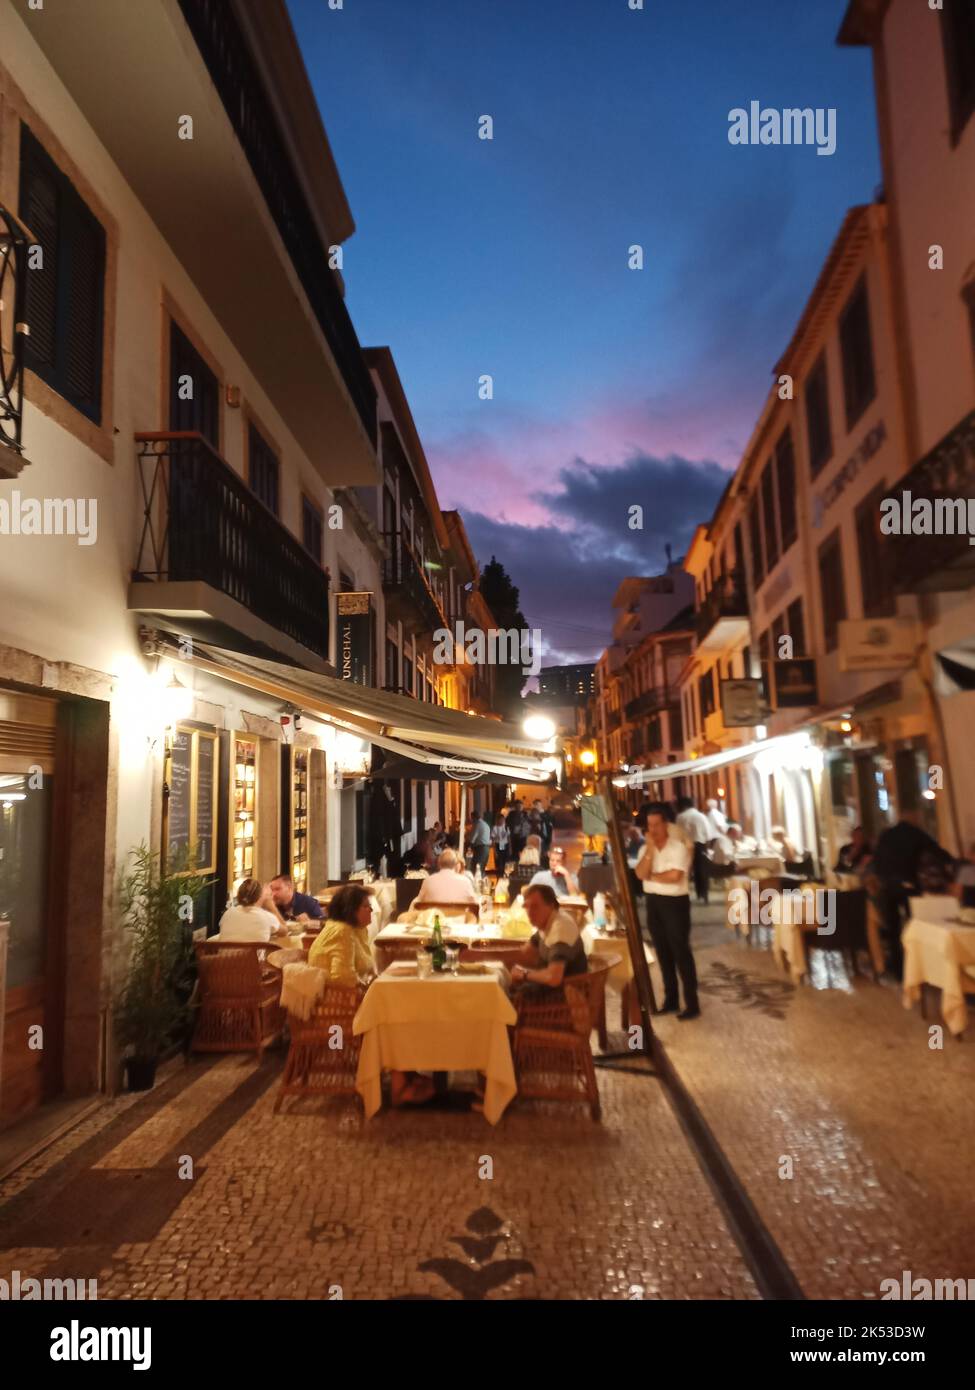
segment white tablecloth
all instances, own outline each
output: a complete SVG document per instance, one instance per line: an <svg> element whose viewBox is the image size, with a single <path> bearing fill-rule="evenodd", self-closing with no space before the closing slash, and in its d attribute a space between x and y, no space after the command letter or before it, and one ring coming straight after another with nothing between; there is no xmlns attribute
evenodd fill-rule
<svg viewBox="0 0 975 1390"><path fill-rule="evenodd" d="M507 1029L516 1023L516 1013L496 974L450 976L437 974L425 979L398 973L395 966L372 983L355 1017L354 1032L363 1035L356 1087L362 1097L367 1117L376 1113L381 1105L381 1071L476 1071L486 1074L484 1116L495 1125L517 1091Z"/></svg>
<svg viewBox="0 0 975 1390"><path fill-rule="evenodd" d="M942 1017L952 1034L962 1034L968 1018L964 987L975 988L975 978L968 971L975 972L975 926L961 925L946 915L949 910L934 900L929 911L927 899L912 900L912 910L923 911L925 916L914 915L902 935L904 958L903 996L905 1007L910 1007L920 996L922 985L926 983L942 990ZM950 899L954 912L959 911L957 900Z"/></svg>

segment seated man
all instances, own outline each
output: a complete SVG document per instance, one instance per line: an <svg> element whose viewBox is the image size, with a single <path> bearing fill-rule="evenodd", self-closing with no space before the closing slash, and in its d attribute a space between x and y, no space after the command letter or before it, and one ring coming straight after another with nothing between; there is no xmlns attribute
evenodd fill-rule
<svg viewBox="0 0 975 1390"><path fill-rule="evenodd" d="M448 848L443 850L439 858L437 871L431 874L424 880L419 893L413 903L414 908L427 905L469 903L473 905L478 901L471 878L458 868L459 860L456 850Z"/></svg>
<svg viewBox="0 0 975 1390"><path fill-rule="evenodd" d="M579 891L577 882L565 866L565 853L562 847L553 847L549 854L549 869L540 870L531 877L529 886L542 885L550 887L559 898L576 895Z"/></svg>
<svg viewBox="0 0 975 1390"><path fill-rule="evenodd" d="M532 884L524 892L524 905L529 921L535 929L534 934L511 968L512 981L541 988L561 988L564 976L584 973L587 969L587 960L580 931L572 915L559 909L557 896L551 887L543 884Z"/></svg>
<svg viewBox="0 0 975 1390"><path fill-rule="evenodd" d="M283 872L270 881L271 894L277 910L285 921L304 922L321 920L324 916L322 907L314 896L296 891L291 875Z"/></svg>

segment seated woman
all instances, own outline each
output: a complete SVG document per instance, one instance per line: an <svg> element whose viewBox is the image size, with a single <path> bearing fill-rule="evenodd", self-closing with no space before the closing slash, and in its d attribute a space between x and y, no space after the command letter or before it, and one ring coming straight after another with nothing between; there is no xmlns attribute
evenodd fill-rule
<svg viewBox="0 0 975 1390"><path fill-rule="evenodd" d="M852 874L865 872L873 853L873 849L861 825L853 829L850 842L841 847L837 861L834 867L834 872Z"/></svg>
<svg viewBox="0 0 975 1390"><path fill-rule="evenodd" d="M364 980L374 973L374 965L368 941L368 928L372 919L372 899L368 891L359 884L349 884L342 887L332 898L325 923L309 950L308 965L323 969L329 981L352 987L360 980Z"/></svg>
<svg viewBox="0 0 975 1390"><path fill-rule="evenodd" d="M235 904L228 908L221 917L217 936L212 939L224 942L269 942L273 934L280 934L286 930L284 922L275 907L270 888L254 878L245 878L238 886Z"/></svg>
<svg viewBox="0 0 975 1390"><path fill-rule="evenodd" d="M541 860L541 837L537 834L530 834L527 838L525 845L519 857L519 866L540 866Z"/></svg>

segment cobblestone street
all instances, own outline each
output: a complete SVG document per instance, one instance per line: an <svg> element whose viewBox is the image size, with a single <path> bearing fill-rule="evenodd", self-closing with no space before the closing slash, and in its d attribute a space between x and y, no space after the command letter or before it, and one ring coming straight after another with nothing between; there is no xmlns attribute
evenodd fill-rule
<svg viewBox="0 0 975 1390"><path fill-rule="evenodd" d="M329 1298L361 1298L751 1299L759 1294L658 1079L600 1070L604 1121L594 1126L584 1108L516 1102L496 1130L464 1109L386 1112L368 1124L350 1101L298 1101L271 1113L283 1056L272 1052L260 1066L239 1056L174 1064L152 1094L112 1100L0 1185L0 1268L40 1277L97 1278L99 1298ZM975 1212L959 1154L970 1151L975 1131L969 1099L975 1075L972 1047L949 1040L942 1051L929 1049L924 1021L902 1009L897 993L866 981L845 989L793 988L765 952L734 945L714 909L696 910L695 937L705 1014L693 1027L657 1020L669 1054L807 1297L876 1299L887 1276L975 1278Z"/></svg>
<svg viewBox="0 0 975 1390"><path fill-rule="evenodd" d="M367 1124L351 1101L303 1101L271 1114L282 1058L275 1054L259 1068L238 1056L181 1066L148 1098L115 1100L0 1188L0 1269L98 1279L99 1298L328 1298L339 1285L344 1298L755 1298L756 1288L656 1079L602 1073L603 1122L594 1126L584 1107L515 1106L495 1131L473 1112L388 1112ZM193 1159L194 1177L178 1177L182 1155ZM493 1179L479 1178L486 1157L493 1160Z"/></svg>

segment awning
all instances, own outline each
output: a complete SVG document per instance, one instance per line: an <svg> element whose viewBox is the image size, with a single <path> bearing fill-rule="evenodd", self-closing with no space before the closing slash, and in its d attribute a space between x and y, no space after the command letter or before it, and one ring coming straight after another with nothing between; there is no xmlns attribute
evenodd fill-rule
<svg viewBox="0 0 975 1390"><path fill-rule="evenodd" d="M778 756L800 754L811 745L807 733L789 733L754 742L695 759L672 763L630 774L613 782L621 781L630 788L644 786L676 777L706 772L754 758L766 751Z"/></svg>
<svg viewBox="0 0 975 1390"><path fill-rule="evenodd" d="M935 686L938 694L945 696L975 690L975 640L946 648L938 652L935 677Z"/></svg>
<svg viewBox="0 0 975 1390"><path fill-rule="evenodd" d="M190 656L181 658L212 675L262 693L397 755L440 768L446 763L498 774L511 781L547 782L553 770L543 762L554 754L555 744L528 738L516 724L486 719L276 662L195 642ZM174 641L173 656L180 651Z"/></svg>

